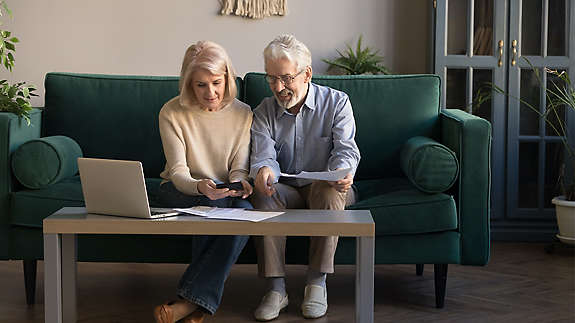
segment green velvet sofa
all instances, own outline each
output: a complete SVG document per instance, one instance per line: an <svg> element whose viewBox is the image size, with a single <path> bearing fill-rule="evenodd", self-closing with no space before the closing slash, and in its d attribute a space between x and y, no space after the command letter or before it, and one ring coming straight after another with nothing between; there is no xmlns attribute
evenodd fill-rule
<svg viewBox="0 0 575 323"><path fill-rule="evenodd" d="M371 76L315 76L314 82L345 91L351 99L357 126L356 138L362 157L355 180L360 200L350 209L370 209L376 224L375 264L415 264L417 274L422 274L423 264L434 264L435 273L436 307L443 307L448 264L485 265L489 259L490 160L491 128L489 122L459 110L441 110L439 105L440 79L434 75ZM45 154L14 156L31 141L41 138L72 138L68 142L75 142L85 157L138 160L143 163L151 206L159 206L156 195L165 161L158 129L158 113L164 102L177 95L178 77L93 75L62 73L47 73L45 80L45 107L32 111L30 127L11 113L0 113L0 260L23 260L28 303L34 303L36 272L36 264L43 256L42 219L61 208L67 206L84 206L79 177L73 164L63 165L66 159L75 158L78 150L57 149L58 143L43 142L57 151L50 162ZM186 263L194 256L189 252L190 236L97 236L85 235L78 238L78 261L115 262ZM243 79L238 78L238 98L255 108L262 98L271 95L262 73L247 73ZM302 264L307 262L307 238L290 238L287 253L287 263ZM355 263L355 239L341 238L336 255L336 264L351 264ZM256 263L255 250L250 241L239 259L239 263ZM15 169L31 172L42 183L25 186L25 177L14 174ZM57 172L45 178L40 172Z"/></svg>

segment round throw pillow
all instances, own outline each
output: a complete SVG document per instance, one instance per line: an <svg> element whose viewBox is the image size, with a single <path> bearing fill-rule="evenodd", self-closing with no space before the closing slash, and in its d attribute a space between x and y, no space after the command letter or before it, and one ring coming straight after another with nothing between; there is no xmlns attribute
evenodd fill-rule
<svg viewBox="0 0 575 323"><path fill-rule="evenodd" d="M11 165L13 173L17 180L24 186L31 189L38 189L46 187L68 177L74 176L78 171L77 158L82 156L82 151L79 145L71 138L64 136L52 136L32 140L25 143L18 147L12 155Z"/></svg>
<svg viewBox="0 0 575 323"><path fill-rule="evenodd" d="M430 138L420 136L409 139L403 147L400 153L400 164L402 169L412 184L422 191L428 193L437 193L445 191L451 187L455 182L457 178L459 169L458 161L454 152L447 147Z"/></svg>

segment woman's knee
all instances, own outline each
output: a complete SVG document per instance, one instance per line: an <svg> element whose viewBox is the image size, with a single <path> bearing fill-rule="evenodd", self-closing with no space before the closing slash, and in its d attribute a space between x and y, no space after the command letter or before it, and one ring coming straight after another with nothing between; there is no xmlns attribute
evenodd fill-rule
<svg viewBox="0 0 575 323"><path fill-rule="evenodd" d="M234 198L234 199L232 202L232 207L234 208L253 209L253 207L251 203L246 199L238 198Z"/></svg>

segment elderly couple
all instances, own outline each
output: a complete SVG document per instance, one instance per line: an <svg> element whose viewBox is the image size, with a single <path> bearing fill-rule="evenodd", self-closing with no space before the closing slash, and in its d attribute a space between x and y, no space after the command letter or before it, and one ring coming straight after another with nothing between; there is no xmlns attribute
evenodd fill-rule
<svg viewBox="0 0 575 323"><path fill-rule="evenodd" d="M183 60L179 87L180 95L165 103L159 114L160 133L167 163L161 175L164 180L160 187L160 197L167 206L175 207L206 206L249 208L268 209L304 208L317 209L341 209L354 202L353 177L360 159L360 153L354 140L355 123L349 98L345 93L312 83L311 53L305 45L290 35L281 35L270 42L264 51L266 79L275 97L265 98L253 112L249 106L235 99L236 91L235 75L229 57L222 47L210 41L201 41L189 47ZM213 314L220 304L225 281L233 265L248 240L247 236L194 236L192 246L193 260L184 273L177 288L177 300L154 307L155 322L202 322L206 313ZM266 279L267 291L254 313L256 319L262 321L274 320L289 303L285 285L285 236L265 236L256 238L259 276ZM301 310L304 318L317 318L326 314L327 308L326 274L334 271L333 263L338 237L311 237L307 278ZM351 172L338 182L314 181L280 178L280 172L293 173L332 170L351 167ZM216 182L241 182L243 190L216 188ZM254 190L247 180L254 177Z"/></svg>

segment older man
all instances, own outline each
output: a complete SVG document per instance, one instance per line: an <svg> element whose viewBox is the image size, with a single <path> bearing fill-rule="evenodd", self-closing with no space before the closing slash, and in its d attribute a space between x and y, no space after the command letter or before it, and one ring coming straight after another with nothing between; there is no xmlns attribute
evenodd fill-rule
<svg viewBox="0 0 575 323"><path fill-rule="evenodd" d="M265 98L254 111L252 127L252 144L250 177L255 178L255 193L252 199L254 207L261 209L305 208L341 210L354 202L353 177L360 159L360 153L354 140L355 124L351 104L346 93L312 83L311 53L306 46L291 35L281 35L273 40L264 50L266 79L275 97ZM281 310L289 304L285 286L285 236L265 236L257 239L259 276L267 278L268 290L254 314L257 320L265 321L277 318ZM317 318L325 315L327 308L326 274L334 271L333 263L338 237L311 237L307 281L301 306L303 316L307 318ZM280 172L296 174L302 171L324 171L350 168L350 172L343 179L336 181L314 181L280 177Z"/></svg>

